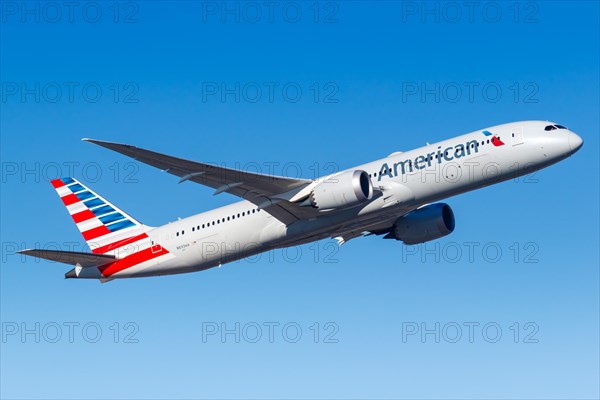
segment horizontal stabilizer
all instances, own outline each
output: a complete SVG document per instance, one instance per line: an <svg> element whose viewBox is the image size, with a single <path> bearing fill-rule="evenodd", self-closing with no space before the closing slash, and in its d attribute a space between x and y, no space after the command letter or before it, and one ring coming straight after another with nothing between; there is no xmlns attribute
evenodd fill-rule
<svg viewBox="0 0 600 400"><path fill-rule="evenodd" d="M73 265L77 265L84 267L99 266L114 261L115 257L111 255L103 255L90 253L54 250L27 249L18 252L18 253L53 261Z"/></svg>

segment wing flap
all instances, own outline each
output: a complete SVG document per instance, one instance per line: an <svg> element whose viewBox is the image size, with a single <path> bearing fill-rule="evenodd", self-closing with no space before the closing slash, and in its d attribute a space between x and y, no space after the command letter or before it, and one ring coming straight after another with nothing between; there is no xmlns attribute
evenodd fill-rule
<svg viewBox="0 0 600 400"><path fill-rule="evenodd" d="M54 250L30 249L25 249L27 250L18 251L18 253L48 260L73 265L78 265L82 267L86 267L97 266L108 263L115 260L115 257L111 255L103 255L90 253Z"/></svg>

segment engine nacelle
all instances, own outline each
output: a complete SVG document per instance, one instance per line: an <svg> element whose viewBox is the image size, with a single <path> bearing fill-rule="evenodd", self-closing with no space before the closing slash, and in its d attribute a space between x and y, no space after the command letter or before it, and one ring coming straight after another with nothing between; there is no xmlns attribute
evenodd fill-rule
<svg viewBox="0 0 600 400"><path fill-rule="evenodd" d="M311 206L322 211L327 210L345 208L369 200L373 197L373 188L370 178L366 172L361 170L348 171L337 174L327 178L313 189L309 197Z"/></svg>
<svg viewBox="0 0 600 400"><path fill-rule="evenodd" d="M400 240L409 245L422 243L440 238L449 234L455 229L455 220L453 212L450 206L444 203L437 203L428 205L413 211L398 219L394 225L393 232L396 239Z"/></svg>

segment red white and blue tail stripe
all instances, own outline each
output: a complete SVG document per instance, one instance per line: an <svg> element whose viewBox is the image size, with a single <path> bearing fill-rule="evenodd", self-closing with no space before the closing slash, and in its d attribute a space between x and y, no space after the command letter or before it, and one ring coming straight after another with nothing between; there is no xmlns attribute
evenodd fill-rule
<svg viewBox="0 0 600 400"><path fill-rule="evenodd" d="M73 178L67 177L50 181L53 185L87 243L94 253L103 254L137 241L147 238L146 232L151 228L145 226Z"/></svg>

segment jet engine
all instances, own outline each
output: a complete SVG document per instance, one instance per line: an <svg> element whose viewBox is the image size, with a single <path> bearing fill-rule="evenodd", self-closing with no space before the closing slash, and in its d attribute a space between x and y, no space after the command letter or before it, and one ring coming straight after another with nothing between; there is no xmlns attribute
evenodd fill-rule
<svg viewBox="0 0 600 400"><path fill-rule="evenodd" d="M443 237L451 233L455 228L455 220L453 212L450 206L444 203L437 203L425 206L411 212L398 219L394 225L392 233L395 238L409 245L422 243Z"/></svg>
<svg viewBox="0 0 600 400"><path fill-rule="evenodd" d="M361 170L353 170L344 172L328 177L322 182L315 186L309 196L311 206L322 211L349 207L371 199L373 196L373 188L370 178L366 172Z"/></svg>

